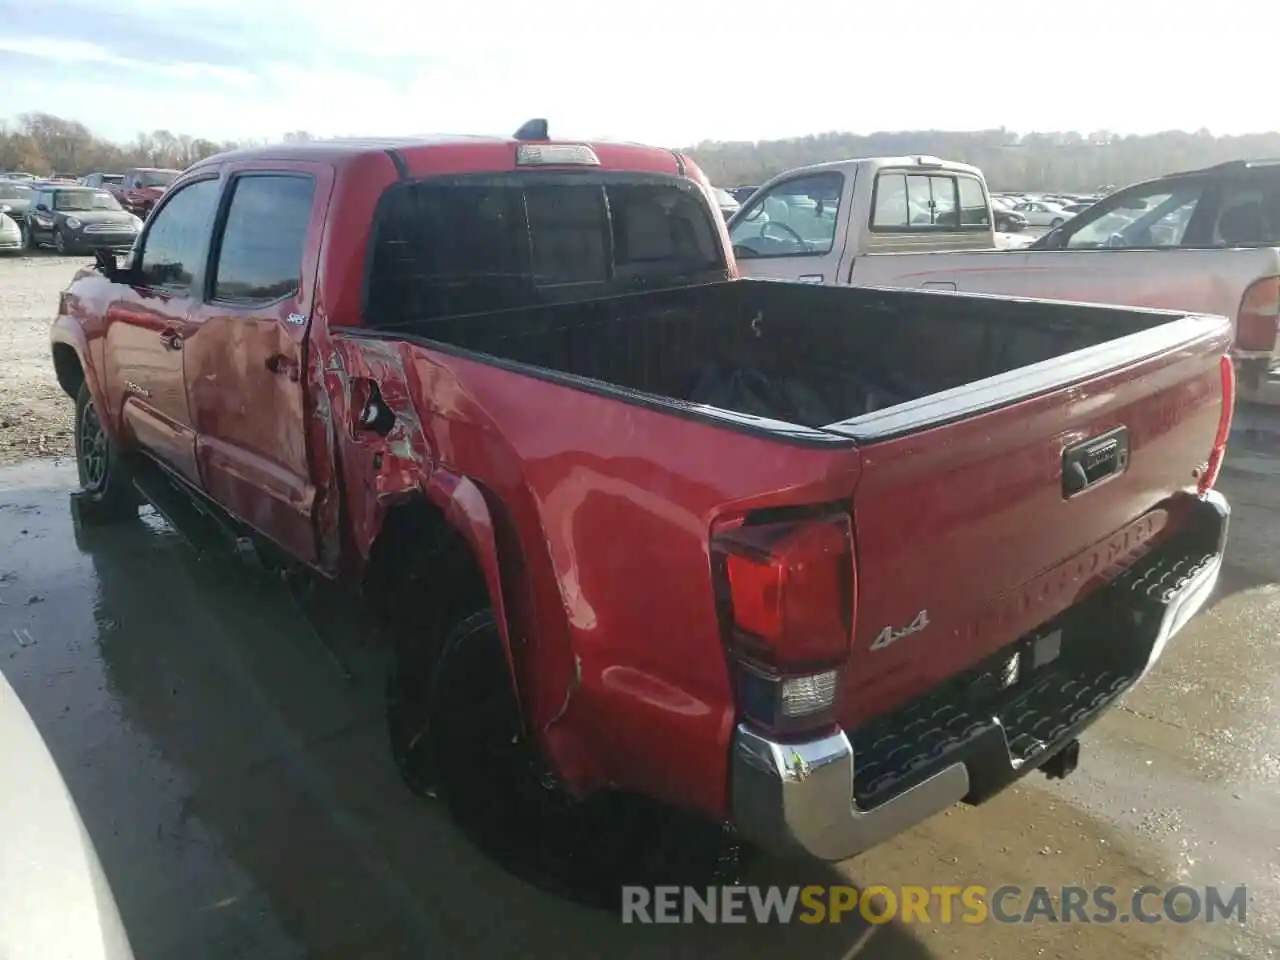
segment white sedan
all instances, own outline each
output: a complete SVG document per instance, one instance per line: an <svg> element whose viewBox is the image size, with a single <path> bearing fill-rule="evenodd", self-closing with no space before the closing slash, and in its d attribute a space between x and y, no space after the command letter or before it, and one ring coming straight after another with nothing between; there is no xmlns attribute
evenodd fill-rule
<svg viewBox="0 0 1280 960"><path fill-rule="evenodd" d="M1056 228L1070 219L1072 215L1060 206L1046 201L1030 201L1018 205L1013 209L1025 217L1029 225Z"/></svg>

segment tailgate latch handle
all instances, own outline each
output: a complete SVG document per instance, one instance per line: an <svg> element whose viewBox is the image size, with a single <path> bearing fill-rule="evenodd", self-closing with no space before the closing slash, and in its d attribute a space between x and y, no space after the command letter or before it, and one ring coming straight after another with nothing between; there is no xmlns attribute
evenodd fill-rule
<svg viewBox="0 0 1280 960"><path fill-rule="evenodd" d="M1129 460L1129 442L1127 428L1122 426L1065 449L1062 455L1062 488L1064 498L1071 498L1089 489L1108 478L1122 473L1127 467Z"/></svg>

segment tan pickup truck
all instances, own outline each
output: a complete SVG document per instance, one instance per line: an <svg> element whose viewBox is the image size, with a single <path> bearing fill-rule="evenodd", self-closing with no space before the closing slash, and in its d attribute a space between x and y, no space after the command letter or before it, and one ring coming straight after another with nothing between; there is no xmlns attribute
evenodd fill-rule
<svg viewBox="0 0 1280 960"><path fill-rule="evenodd" d="M1266 375L1276 361L1280 290L1280 162L1241 161L1139 183L1116 192L1023 249L994 249L985 182L976 167L928 158L903 157L841 161L788 171L764 186L729 223L739 270L746 276L838 284L908 287L1173 309L1225 315L1233 320L1235 358L1242 400L1266 401L1275 390Z"/></svg>

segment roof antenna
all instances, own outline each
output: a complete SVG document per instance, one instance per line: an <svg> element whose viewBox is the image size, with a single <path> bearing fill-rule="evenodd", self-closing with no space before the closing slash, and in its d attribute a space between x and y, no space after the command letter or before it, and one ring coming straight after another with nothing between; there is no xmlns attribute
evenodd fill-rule
<svg viewBox="0 0 1280 960"><path fill-rule="evenodd" d="M523 124L514 135L514 139L524 141L549 141L548 124L547 119L532 119Z"/></svg>

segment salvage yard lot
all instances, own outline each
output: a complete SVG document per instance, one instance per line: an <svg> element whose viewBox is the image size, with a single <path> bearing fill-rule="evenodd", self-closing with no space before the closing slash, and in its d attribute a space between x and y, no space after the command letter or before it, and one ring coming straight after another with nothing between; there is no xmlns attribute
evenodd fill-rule
<svg viewBox="0 0 1280 960"><path fill-rule="evenodd" d="M212 560L201 560L156 520L75 537L65 499L76 475L69 459L71 405L53 381L46 333L60 292L81 260L46 257L0 259L0 465L0 577L0 665L47 737L97 845L139 958L532 956L841 958L855 939L857 923L790 928L621 926L614 917L574 906L514 880L473 850L437 808L419 803L400 786L389 760L381 721L378 664L350 637L329 637L353 668L347 683L286 593ZM1124 891L1144 884L1250 886L1247 923L1072 925L889 924L876 928L860 957L1269 957L1280 947L1280 829L1274 816L1280 783L1280 655L1274 636L1280 602L1280 493L1263 457L1253 457L1249 471L1229 470L1220 484L1235 506L1227 567L1214 604L1184 631L1151 677L1085 737L1078 773L1062 784L1031 779L980 808L955 808L879 849L835 868L756 858L734 879L759 884L1109 885Z"/></svg>

